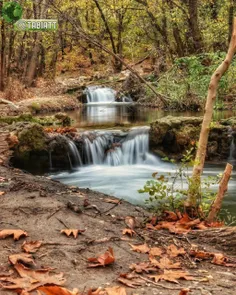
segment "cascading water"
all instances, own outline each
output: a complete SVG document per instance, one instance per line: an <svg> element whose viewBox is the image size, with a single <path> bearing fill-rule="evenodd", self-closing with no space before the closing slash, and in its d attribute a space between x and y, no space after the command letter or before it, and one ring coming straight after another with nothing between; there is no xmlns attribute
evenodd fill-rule
<svg viewBox="0 0 236 295"><path fill-rule="evenodd" d="M71 168L77 168L77 167L82 166L82 161L78 150L75 144L72 140L67 139L67 142L69 150L68 156ZM70 156L70 154L72 155L73 159L74 167L73 166Z"/></svg>
<svg viewBox="0 0 236 295"><path fill-rule="evenodd" d="M91 86L91 87L86 88L85 92L87 99L87 103L110 103L115 102L116 96L116 91L110 88L106 87L103 88L95 86Z"/></svg>
<svg viewBox="0 0 236 295"><path fill-rule="evenodd" d="M233 131L231 127L229 131L229 135L232 139L231 138L230 152L229 156L228 161L234 161L235 159L236 149L235 140L233 135Z"/></svg>
<svg viewBox="0 0 236 295"><path fill-rule="evenodd" d="M158 161L158 159L149 153L149 127L142 127L140 128L133 128L125 137L118 140L118 136L115 137L111 132L93 134L94 138L90 139L88 134L84 139L85 143L85 153L89 163L95 165L99 165L103 164L111 166L127 165L142 164L156 164Z"/></svg>

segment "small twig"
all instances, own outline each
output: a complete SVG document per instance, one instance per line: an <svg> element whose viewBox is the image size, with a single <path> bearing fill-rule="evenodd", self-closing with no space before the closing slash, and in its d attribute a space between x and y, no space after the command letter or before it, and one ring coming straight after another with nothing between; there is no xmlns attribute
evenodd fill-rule
<svg viewBox="0 0 236 295"><path fill-rule="evenodd" d="M107 213L109 212L119 205L120 205L123 200L124 199L120 199L118 203L114 204L112 207L107 210L106 210L103 212L101 213L104 214L109 215Z"/></svg>
<svg viewBox="0 0 236 295"><path fill-rule="evenodd" d="M47 221L48 220L63 208L61 207L59 208L50 215L47 217Z"/></svg>
<svg viewBox="0 0 236 295"><path fill-rule="evenodd" d="M109 238L104 238L97 240L91 240L87 242L87 245L92 244L96 244L105 243L111 241L119 241L122 239L118 237L111 237Z"/></svg>
<svg viewBox="0 0 236 295"><path fill-rule="evenodd" d="M56 219L68 229L70 228L60 219L56 217Z"/></svg>

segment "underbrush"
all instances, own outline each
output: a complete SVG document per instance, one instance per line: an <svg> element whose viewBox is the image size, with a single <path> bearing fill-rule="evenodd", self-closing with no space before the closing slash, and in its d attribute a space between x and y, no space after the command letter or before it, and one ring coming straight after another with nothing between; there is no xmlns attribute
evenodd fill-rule
<svg viewBox="0 0 236 295"><path fill-rule="evenodd" d="M216 69L225 58L225 52L218 52L216 53L207 53L194 56L179 58L175 60L171 69L165 72L158 80L153 74L147 77L147 80L152 83L158 93L168 98L168 106L170 109L187 110L192 110L196 111L201 109L204 104L211 76ZM236 61L233 61L229 69L224 76L220 79L218 94L215 109L220 110L225 109L225 97L234 92L235 87L236 65ZM147 96L145 103L155 102L155 99L152 93L147 89Z"/></svg>
<svg viewBox="0 0 236 295"><path fill-rule="evenodd" d="M20 101L32 97L32 93L30 90L26 89L24 85L18 80L16 79L10 78L8 82L8 84L3 94L4 99L14 102Z"/></svg>

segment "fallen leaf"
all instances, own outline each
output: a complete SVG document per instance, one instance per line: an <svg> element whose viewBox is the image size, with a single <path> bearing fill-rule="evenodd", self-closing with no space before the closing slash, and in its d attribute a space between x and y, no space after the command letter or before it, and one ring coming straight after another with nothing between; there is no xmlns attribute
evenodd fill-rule
<svg viewBox="0 0 236 295"><path fill-rule="evenodd" d="M62 233L68 236L69 237L71 235L73 235L75 239L79 236L78 235L83 233L84 231L85 233L85 230L73 229L65 229L61 230L61 232Z"/></svg>
<svg viewBox="0 0 236 295"><path fill-rule="evenodd" d="M27 265L27 264L31 265L29 264L35 264L34 260L31 254L23 253L19 253L21 254L13 254L8 257L10 263L14 265L16 265L18 263L22 263Z"/></svg>
<svg viewBox="0 0 236 295"><path fill-rule="evenodd" d="M132 270L133 270L137 273L141 273L144 272L148 273L154 271L156 271L156 268L153 267L149 264L151 263L145 262L140 262L142 263L135 264L131 264L129 268Z"/></svg>
<svg viewBox="0 0 236 295"><path fill-rule="evenodd" d="M156 283L157 281L163 280L171 282L179 284L178 283L177 279L194 280L194 279L189 273L184 271L180 271L164 270L164 273L160 275L155 275L149 276L149 277L154 279Z"/></svg>
<svg viewBox="0 0 236 295"><path fill-rule="evenodd" d="M105 288L105 289L107 293L107 295L126 295L127 293L126 294L126 289L124 287L116 286L115 287L107 288Z"/></svg>
<svg viewBox="0 0 236 295"><path fill-rule="evenodd" d="M5 193L6 192L0 191L0 196L4 195Z"/></svg>
<svg viewBox="0 0 236 295"><path fill-rule="evenodd" d="M79 291L76 289L72 290L74 291L69 291L68 289L57 286L43 286L36 289L43 292L43 294L50 295L80 295Z"/></svg>
<svg viewBox="0 0 236 295"><path fill-rule="evenodd" d="M161 258L160 261L157 261L154 257L150 256L149 255L149 259L152 265L158 267L160 269L177 269L181 268L181 264L179 263L172 263L171 260L170 260L166 257Z"/></svg>
<svg viewBox="0 0 236 295"><path fill-rule="evenodd" d="M213 260L210 262L217 265L220 265L228 267L236 267L236 264L227 263L229 262L229 260L224 254L220 253L214 253L213 256L214 254Z"/></svg>
<svg viewBox="0 0 236 295"><path fill-rule="evenodd" d="M29 292L36 289L41 286L48 285L57 285L62 286L65 282L65 278L63 277L63 273L58 274L50 275L50 270L52 269L46 269L36 270L30 269L18 263L14 266L21 278L25 279L25 283L27 284L27 278L31 283L31 285L26 288L24 286L19 287Z"/></svg>
<svg viewBox="0 0 236 295"><path fill-rule="evenodd" d="M131 288L136 288L145 284L146 282L142 279L138 276L140 275L130 274L121 274L119 278L118 277L118 281L127 286Z"/></svg>
<svg viewBox="0 0 236 295"><path fill-rule="evenodd" d="M18 240L22 237L27 237L28 235L28 233L24 231L17 229L18 230L10 229L4 229L6 230L1 230L0 233L0 239L3 239L9 236L13 235L14 240Z"/></svg>
<svg viewBox="0 0 236 295"><path fill-rule="evenodd" d="M88 290L87 295L106 295L106 292L101 289L103 288L100 287L96 290L91 290L93 289Z"/></svg>
<svg viewBox="0 0 236 295"><path fill-rule="evenodd" d="M121 202L121 200L115 199L107 198L103 200L104 202L114 204L120 204Z"/></svg>
<svg viewBox="0 0 236 295"><path fill-rule="evenodd" d="M132 248L132 250L140 253L147 253L151 250L150 249L146 243L142 245L135 245L129 244Z"/></svg>
<svg viewBox="0 0 236 295"><path fill-rule="evenodd" d="M185 252L184 248L179 248L179 249L173 244L172 244L168 246L167 249L167 254L171 257L177 257L177 256L186 254L186 250Z"/></svg>
<svg viewBox="0 0 236 295"><path fill-rule="evenodd" d="M213 257L213 254L209 252L202 251L196 250L190 250L189 254L191 255L189 256L192 256L198 259L208 260L209 259Z"/></svg>
<svg viewBox="0 0 236 295"><path fill-rule="evenodd" d="M182 289L179 294L180 295L188 295L188 294L190 291L190 289Z"/></svg>
<svg viewBox="0 0 236 295"><path fill-rule="evenodd" d="M92 262L95 264L89 264L88 267L94 267L105 266L114 263L115 260L113 250L110 246L109 249L103 254L96 258L88 258L89 263L90 262Z"/></svg>
<svg viewBox="0 0 236 295"><path fill-rule="evenodd" d="M177 221L179 219L176 213L171 211L164 211L165 217L163 218L167 221Z"/></svg>
<svg viewBox="0 0 236 295"><path fill-rule="evenodd" d="M149 254L153 256L160 256L163 252L163 250L157 247L154 247L150 249Z"/></svg>
<svg viewBox="0 0 236 295"><path fill-rule="evenodd" d="M135 234L136 234L134 230L130 229L126 229L128 228L124 229L123 228L122 234L125 235L130 235L131 237Z"/></svg>
<svg viewBox="0 0 236 295"><path fill-rule="evenodd" d="M125 223L130 229L134 230L135 226L135 219L133 217L127 216L125 219Z"/></svg>
<svg viewBox="0 0 236 295"><path fill-rule="evenodd" d="M41 247L42 243L41 241L26 241L22 244L21 248L27 253L33 253L37 252L37 250Z"/></svg>

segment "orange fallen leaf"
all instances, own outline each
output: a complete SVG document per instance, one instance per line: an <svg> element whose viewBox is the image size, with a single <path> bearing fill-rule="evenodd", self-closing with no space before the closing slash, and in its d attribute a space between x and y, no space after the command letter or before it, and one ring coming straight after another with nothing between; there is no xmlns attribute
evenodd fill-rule
<svg viewBox="0 0 236 295"><path fill-rule="evenodd" d="M213 254L209 252L202 251L196 250L190 250L189 254L191 255L189 256L192 256L198 259L208 260L209 259L213 257Z"/></svg>
<svg viewBox="0 0 236 295"><path fill-rule="evenodd" d="M123 229L122 234L125 235L130 235L131 237L136 234L134 230L130 229Z"/></svg>
<svg viewBox="0 0 236 295"><path fill-rule="evenodd" d="M136 288L145 284L146 283L145 280L141 279L138 275L131 273L133 274L120 274L120 278L119 276L118 281L127 286L131 288Z"/></svg>
<svg viewBox="0 0 236 295"><path fill-rule="evenodd" d="M213 256L214 254L213 260L210 262L217 265L220 265L228 267L236 267L236 264L228 263L229 261L228 256L227 258L224 254L220 253L214 253Z"/></svg>
<svg viewBox="0 0 236 295"><path fill-rule="evenodd" d="M6 192L0 191L0 196L4 195L5 193Z"/></svg>
<svg viewBox="0 0 236 295"><path fill-rule="evenodd" d="M167 254L171 257L177 257L177 256L186 254L186 250L185 252L184 248L179 248L179 249L173 244L172 244L168 246L167 249Z"/></svg>
<svg viewBox="0 0 236 295"><path fill-rule="evenodd" d="M153 275L148 277L152 278L157 282L161 280L169 281L170 282L177 283L178 285L178 279L190 280L194 280L194 279L189 273L184 271L180 271L164 270L164 273L160 275Z"/></svg>
<svg viewBox="0 0 236 295"><path fill-rule="evenodd" d="M107 198L103 200L104 202L114 204L120 204L121 202L121 200L115 199Z"/></svg>
<svg viewBox="0 0 236 295"><path fill-rule="evenodd" d="M177 262L178 263L171 263L173 262L166 257L161 258L160 261L156 260L154 257L150 256L149 255L149 259L152 265L158 267L160 269L177 269L181 268L181 264Z"/></svg>
<svg viewBox="0 0 236 295"><path fill-rule="evenodd" d="M42 243L41 241L26 241L22 244L21 248L27 253L33 253L37 252L37 250L41 247Z"/></svg>
<svg viewBox="0 0 236 295"><path fill-rule="evenodd" d="M69 291L68 289L57 286L43 286L36 289L42 292L44 293L42 294L51 295L80 295L79 291L76 289L72 290L74 291Z"/></svg>
<svg viewBox="0 0 236 295"><path fill-rule="evenodd" d="M62 233L68 236L69 237L71 235L73 235L75 239L79 236L78 235L83 233L84 231L85 233L85 230L73 229L65 229L61 230L61 232Z"/></svg>
<svg viewBox="0 0 236 295"><path fill-rule="evenodd" d="M8 257L10 263L14 265L18 264L16 263L31 264L35 264L34 260L31 254L23 253L19 253L21 254L13 254Z"/></svg>
<svg viewBox="0 0 236 295"><path fill-rule="evenodd" d="M4 229L6 230L1 230L0 233L0 239L3 239L9 236L12 236L13 235L14 240L18 240L22 237L27 237L28 235L28 233L24 231L17 229L18 230L10 229Z"/></svg>
<svg viewBox="0 0 236 295"><path fill-rule="evenodd" d="M149 254L153 256L160 256L163 252L163 250L157 247L154 247L150 249Z"/></svg>
<svg viewBox="0 0 236 295"><path fill-rule="evenodd" d="M142 263L135 264L131 264L129 268L132 270L133 270L137 273L141 273L144 272L148 273L154 271L156 271L156 268L153 267L149 264L151 263L145 262L140 262Z"/></svg>
<svg viewBox="0 0 236 295"><path fill-rule="evenodd" d="M179 219L178 215L174 212L170 211L164 211L165 217L163 218L167 221L177 221Z"/></svg>
<svg viewBox="0 0 236 295"><path fill-rule="evenodd" d="M92 262L95 264L89 264L88 267L94 267L105 266L114 263L115 259L114 255L113 250L110 246L109 249L103 254L96 258L88 258L89 263L90 262Z"/></svg>
<svg viewBox="0 0 236 295"><path fill-rule="evenodd" d="M188 295L188 294L190 291L190 289L182 289L179 294L180 295Z"/></svg>
<svg viewBox="0 0 236 295"><path fill-rule="evenodd" d="M99 287L97 290L93 290L93 289L88 290L87 295L106 295L106 292L101 289L103 288Z"/></svg>
<svg viewBox="0 0 236 295"><path fill-rule="evenodd" d="M105 288L105 289L107 293L107 295L126 295L127 293L126 294L126 289L124 287L116 286L115 287L107 288Z"/></svg>
<svg viewBox="0 0 236 295"><path fill-rule="evenodd" d="M135 245L129 244L132 248L132 250L137 252L140 253L147 253L151 250L150 249L146 243L142 245Z"/></svg>

